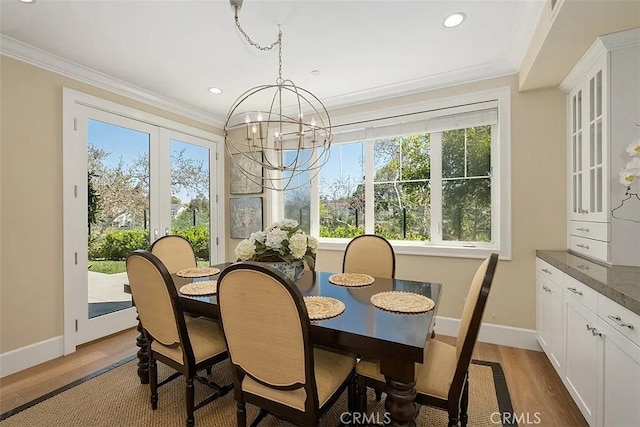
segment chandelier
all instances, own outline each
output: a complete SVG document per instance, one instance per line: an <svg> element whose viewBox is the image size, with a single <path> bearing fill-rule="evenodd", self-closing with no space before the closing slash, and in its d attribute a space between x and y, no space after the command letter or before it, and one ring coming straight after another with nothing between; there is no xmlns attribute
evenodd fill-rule
<svg viewBox="0 0 640 427"><path fill-rule="evenodd" d="M246 91L236 99L228 112L224 127L225 147L237 170L249 180L265 188L278 191L300 188L316 177L320 169L328 160L332 138L330 117L323 103L314 95L305 89L295 85L293 81L282 77L282 32L279 27L277 40L270 45L264 47L252 41L240 25L238 15L243 0L229 0L235 11L235 22L238 29L250 45L262 51L269 51L277 47L279 59L278 75L274 84L257 86Z"/></svg>

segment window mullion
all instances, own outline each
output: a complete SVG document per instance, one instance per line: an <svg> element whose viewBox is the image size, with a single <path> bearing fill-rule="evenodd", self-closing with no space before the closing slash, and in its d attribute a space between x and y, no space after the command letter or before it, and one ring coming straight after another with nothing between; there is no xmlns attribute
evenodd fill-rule
<svg viewBox="0 0 640 427"><path fill-rule="evenodd" d="M436 243L442 242L442 132L438 132L430 134L430 159L431 163L430 167L431 185L431 204L430 208L431 220L430 228L431 236L431 242Z"/></svg>
<svg viewBox="0 0 640 427"><path fill-rule="evenodd" d="M375 230L374 205L374 141L370 140L364 143L364 152L365 162L364 166L365 184L365 233L369 234L373 234Z"/></svg>

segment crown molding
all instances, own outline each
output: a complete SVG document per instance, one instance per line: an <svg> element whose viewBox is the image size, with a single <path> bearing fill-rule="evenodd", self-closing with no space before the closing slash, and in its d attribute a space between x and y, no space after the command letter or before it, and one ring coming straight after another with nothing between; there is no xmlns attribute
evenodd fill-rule
<svg viewBox="0 0 640 427"><path fill-rule="evenodd" d="M634 46L640 45L640 28L636 28L629 30L610 34L598 37L592 44L560 84L559 87L563 92L568 93L572 91L586 74L602 56L609 52Z"/></svg>
<svg viewBox="0 0 640 427"><path fill-rule="evenodd" d="M1 34L0 35L0 54L29 64L120 95L208 125L222 128L224 123L223 119L208 112L144 89L90 68L81 65Z"/></svg>
<svg viewBox="0 0 640 427"><path fill-rule="evenodd" d="M518 70L505 61L498 63L489 63L454 71L406 81L351 93L327 98L323 100L324 105L329 109L347 108L352 106L393 99L404 96L412 95L458 85L471 83L515 74Z"/></svg>

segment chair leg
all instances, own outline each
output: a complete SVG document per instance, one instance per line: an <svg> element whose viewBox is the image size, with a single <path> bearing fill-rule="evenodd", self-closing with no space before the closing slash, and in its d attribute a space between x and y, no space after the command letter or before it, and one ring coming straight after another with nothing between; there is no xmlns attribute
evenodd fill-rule
<svg viewBox="0 0 640 427"><path fill-rule="evenodd" d="M158 402L158 395L157 391L158 387L157 374L157 362L155 359L151 358L149 362L149 378L151 395L150 397L152 410L156 410Z"/></svg>
<svg viewBox="0 0 640 427"><path fill-rule="evenodd" d="M468 415L467 410L468 412L469 389L468 374L465 382L461 399L460 418L461 426L463 427L467 426L468 420Z"/></svg>
<svg viewBox="0 0 640 427"><path fill-rule="evenodd" d="M188 377L186 383L186 404L187 414L186 427L194 427L195 423L194 414L194 381L193 377Z"/></svg>
<svg viewBox="0 0 640 427"><path fill-rule="evenodd" d="M367 413L367 394L366 379L361 376L357 376L357 411L361 413Z"/></svg>
<svg viewBox="0 0 640 427"><path fill-rule="evenodd" d="M207 367L206 370L207 375L210 376L212 373L212 367Z"/></svg>
<svg viewBox="0 0 640 427"><path fill-rule="evenodd" d="M348 388L347 393L348 391L348 411L352 413L356 410L357 393L357 389L356 376L352 375L349 381Z"/></svg>
<svg viewBox="0 0 640 427"><path fill-rule="evenodd" d="M237 404L237 427L246 427L246 410L244 401L238 401Z"/></svg>
<svg viewBox="0 0 640 427"><path fill-rule="evenodd" d="M377 402L380 402L382 398L382 391L376 389L375 391L374 389L375 394L375 398Z"/></svg>

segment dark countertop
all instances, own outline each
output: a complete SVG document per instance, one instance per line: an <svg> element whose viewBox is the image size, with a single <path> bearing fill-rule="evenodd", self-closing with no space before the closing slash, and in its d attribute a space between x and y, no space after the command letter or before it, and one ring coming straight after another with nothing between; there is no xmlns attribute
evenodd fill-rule
<svg viewBox="0 0 640 427"><path fill-rule="evenodd" d="M606 266L588 260L566 251L542 250L536 250L537 257L543 260L610 299L640 316L640 267L620 266Z"/></svg>

